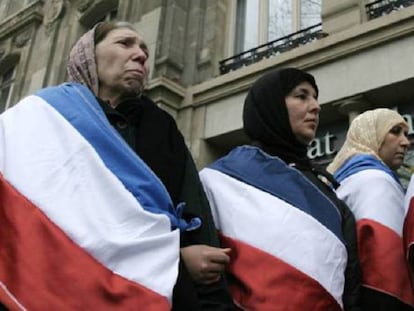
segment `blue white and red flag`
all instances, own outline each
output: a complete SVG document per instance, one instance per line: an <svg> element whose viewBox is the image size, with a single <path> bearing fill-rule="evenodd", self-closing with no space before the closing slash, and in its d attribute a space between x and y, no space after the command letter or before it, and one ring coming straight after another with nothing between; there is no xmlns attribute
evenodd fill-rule
<svg viewBox="0 0 414 311"><path fill-rule="evenodd" d="M228 270L231 275L231 291L234 299L244 310L292 310L296 311L309 310L321 311L328 310L342 310L342 296L344 288L344 275L347 259L347 252L343 241L340 215L334 204L299 172L283 163L280 159L268 156L255 147L242 146L237 148L224 158L201 171L200 175L211 205L216 226L220 233L223 246L232 248L232 259Z"/></svg>
<svg viewBox="0 0 414 311"><path fill-rule="evenodd" d="M165 188L148 167L139 159L110 125L92 94L83 86L76 84L66 84L61 86L49 88L27 97L0 116L0 301L11 310L143 310L170 310L173 287L177 278L179 257L179 232L173 206Z"/></svg>

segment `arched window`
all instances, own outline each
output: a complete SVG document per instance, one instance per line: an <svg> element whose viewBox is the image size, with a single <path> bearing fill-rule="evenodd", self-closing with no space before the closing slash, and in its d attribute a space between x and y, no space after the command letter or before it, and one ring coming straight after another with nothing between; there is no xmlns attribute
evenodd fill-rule
<svg viewBox="0 0 414 311"><path fill-rule="evenodd" d="M265 43L285 36L306 28L321 23L321 0L237 0L236 24L235 49L234 53L239 53Z"/></svg>
<svg viewBox="0 0 414 311"><path fill-rule="evenodd" d="M10 104L11 97L15 80L15 76L16 68L17 67L13 66L4 71L5 72L0 73L0 112L2 112L8 108Z"/></svg>

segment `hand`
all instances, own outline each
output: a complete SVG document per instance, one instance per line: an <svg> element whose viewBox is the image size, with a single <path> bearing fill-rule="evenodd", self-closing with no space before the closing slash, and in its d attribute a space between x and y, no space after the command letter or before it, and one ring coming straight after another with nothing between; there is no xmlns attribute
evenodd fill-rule
<svg viewBox="0 0 414 311"><path fill-rule="evenodd" d="M218 248L205 245L192 245L187 247L181 248L181 255L188 270L192 278L196 283L203 284L210 284L219 280L226 264L228 264L230 260L229 254L231 250L230 248Z"/></svg>

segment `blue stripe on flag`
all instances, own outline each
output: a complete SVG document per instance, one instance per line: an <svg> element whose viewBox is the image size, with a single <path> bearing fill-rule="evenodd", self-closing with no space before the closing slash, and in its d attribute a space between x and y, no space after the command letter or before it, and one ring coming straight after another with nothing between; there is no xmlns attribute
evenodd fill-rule
<svg viewBox="0 0 414 311"><path fill-rule="evenodd" d="M41 90L36 94L45 100L61 114L92 146L104 162L107 167L124 185L134 196L144 209L153 213L166 215L170 218L172 228L181 227L186 225L177 215L168 193L162 183L140 158L133 152L122 138L110 124L95 97L85 86L75 83L66 83L59 86L46 88Z"/></svg>
<svg viewBox="0 0 414 311"><path fill-rule="evenodd" d="M354 156L349 159L335 172L334 176L337 181L341 182L348 177L361 171L369 169L375 169L383 171L388 174L402 187L401 183L396 173L378 159L372 155L368 154L359 154Z"/></svg>

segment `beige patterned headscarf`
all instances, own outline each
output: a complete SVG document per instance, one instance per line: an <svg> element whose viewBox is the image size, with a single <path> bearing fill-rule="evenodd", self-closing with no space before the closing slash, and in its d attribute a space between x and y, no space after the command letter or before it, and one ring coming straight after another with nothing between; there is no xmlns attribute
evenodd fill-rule
<svg viewBox="0 0 414 311"><path fill-rule="evenodd" d="M76 43L73 47L70 53L67 66L67 73L69 82L76 82L81 83L85 85L97 96L98 96L99 85L97 71L96 67L95 50L94 36L96 24L92 29L85 33Z"/></svg>
<svg viewBox="0 0 414 311"><path fill-rule="evenodd" d="M408 129L408 125L402 116L396 111L384 108L375 109L367 111L361 114L353 120L347 133L346 140L331 164L327 168L328 171L333 174L349 159L356 154L366 154L371 155L381 161L378 153L387 133L388 133L393 126L400 124L405 124Z"/></svg>

